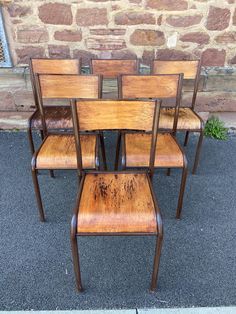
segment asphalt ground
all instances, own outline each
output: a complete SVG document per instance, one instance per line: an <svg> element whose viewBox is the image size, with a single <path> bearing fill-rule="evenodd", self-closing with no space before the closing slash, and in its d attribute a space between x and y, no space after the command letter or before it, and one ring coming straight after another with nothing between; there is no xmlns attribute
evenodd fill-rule
<svg viewBox="0 0 236 314"><path fill-rule="evenodd" d="M236 137L231 137L228 141L204 140L200 164L197 175L188 177L181 221L174 220L181 172L177 170L172 171L171 177L167 177L164 170L157 171L154 180L154 187L163 216L164 228L164 240L157 292L151 294L148 289L151 277L155 240L151 237L84 237L79 240L82 276L85 291L81 295L76 291L72 263L69 232L73 206L75 202L77 186L77 180L75 171L56 171L56 179L50 178L46 172L41 172L39 178L47 222L39 223L30 170L30 156L26 132L0 132L0 261L0 310L59 310L82 309L120 309L213 306L227 306L236 304ZM192 135L186 151L190 167L192 166L197 138ZM106 141L110 163L114 157L114 146L108 133ZM34 137L39 141L37 133Z"/></svg>

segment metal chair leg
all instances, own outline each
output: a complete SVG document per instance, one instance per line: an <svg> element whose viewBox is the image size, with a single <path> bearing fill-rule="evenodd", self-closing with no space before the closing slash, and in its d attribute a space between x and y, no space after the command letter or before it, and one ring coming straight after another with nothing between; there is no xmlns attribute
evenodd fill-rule
<svg viewBox="0 0 236 314"><path fill-rule="evenodd" d="M168 176L170 176L171 172L171 168L168 168L166 174Z"/></svg>
<svg viewBox="0 0 236 314"><path fill-rule="evenodd" d="M157 282L159 266L161 253L162 245L163 236L162 234L157 236L156 245L154 261L154 263L152 277L150 290L153 291L155 290L157 286Z"/></svg>
<svg viewBox="0 0 236 314"><path fill-rule="evenodd" d="M51 178L55 178L55 176L53 170L49 170L49 173ZM42 142L44 139L44 135L42 130L40 130L40 134Z"/></svg>
<svg viewBox="0 0 236 314"><path fill-rule="evenodd" d="M40 134L42 142L44 139L44 134L42 130L40 130Z"/></svg>
<svg viewBox="0 0 236 314"><path fill-rule="evenodd" d="M55 178L54 171L53 170L49 170L50 176L51 178Z"/></svg>
<svg viewBox="0 0 236 314"><path fill-rule="evenodd" d="M186 132L184 143L184 146L187 146L189 137L189 133L191 132L187 131Z"/></svg>
<svg viewBox="0 0 236 314"><path fill-rule="evenodd" d="M104 170L107 170L107 164L106 159L105 146L103 134L101 131L99 134L101 149L102 156L103 160Z"/></svg>
<svg viewBox="0 0 236 314"><path fill-rule="evenodd" d="M27 131L29 142L30 150L32 155L34 154L35 150L33 140L32 131L30 127L29 127Z"/></svg>
<svg viewBox="0 0 236 314"><path fill-rule="evenodd" d="M38 182L36 170L33 167L32 171L32 175L34 187L37 203L39 212L39 214L41 223L45 221L45 217L43 208L41 196L39 187L39 183Z"/></svg>
<svg viewBox="0 0 236 314"><path fill-rule="evenodd" d="M197 147L196 152L194 164L192 172L192 174L195 174L198 166L200 154L201 149L203 140L203 134L204 136L203 130L201 130L199 138Z"/></svg>
<svg viewBox="0 0 236 314"><path fill-rule="evenodd" d="M116 154L115 161L115 165L114 169L115 171L118 170L119 162L120 147L121 145L121 132L118 132L117 142L116 147Z"/></svg>
<svg viewBox="0 0 236 314"><path fill-rule="evenodd" d="M176 219L180 219L183 204L183 200L185 188L187 175L187 161L185 161L183 171L182 170L182 175L180 189L178 201L178 204L176 212Z"/></svg>
<svg viewBox="0 0 236 314"><path fill-rule="evenodd" d="M71 239L72 255L74 270L76 279L76 283L78 291L81 292L83 291L82 283L81 281L81 277L79 261L79 256L77 242L77 237L72 231L71 235Z"/></svg>

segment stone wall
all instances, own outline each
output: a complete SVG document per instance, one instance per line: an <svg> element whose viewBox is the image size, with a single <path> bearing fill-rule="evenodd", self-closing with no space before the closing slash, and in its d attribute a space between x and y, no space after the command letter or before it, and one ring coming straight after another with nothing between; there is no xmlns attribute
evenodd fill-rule
<svg viewBox="0 0 236 314"><path fill-rule="evenodd" d="M223 66L229 64L236 64L236 53L235 49L236 33L236 15L235 0L110 0L74 0L40 1L16 0L4 5L4 15L14 63L18 65L26 64L29 56L34 57L83 57L84 63L90 58L95 56L108 58L135 57L142 58L146 63L154 57L162 59L168 58L172 59L198 57L202 54L204 66Z"/></svg>
<svg viewBox="0 0 236 314"><path fill-rule="evenodd" d="M89 63L89 58L132 58L137 57L142 60L142 69L148 72L150 63L153 58L164 59L188 59L202 56L203 68L196 108L198 112L236 112L236 0L100 0L60 0L54 1L0 0L0 4L6 2L3 6L3 13L14 67L10 69L0 69L0 111L26 112L34 110L34 105L27 65L29 57L82 57L84 70ZM188 104L190 99L190 87L186 85L183 97L183 104ZM108 83L107 92L111 92L114 86Z"/></svg>
<svg viewBox="0 0 236 314"><path fill-rule="evenodd" d="M203 69L202 72L198 95L196 103L196 110L199 112L223 112L225 111L236 112L236 67L212 67ZM28 68L26 67L16 67L12 69L0 69L0 111L31 111L35 109L31 86ZM189 83L188 84L184 84L182 105L190 105L193 85ZM114 97L117 89L116 85L114 81L110 81L104 83L104 96L107 97L111 96ZM145 67L140 70L146 73L150 69Z"/></svg>

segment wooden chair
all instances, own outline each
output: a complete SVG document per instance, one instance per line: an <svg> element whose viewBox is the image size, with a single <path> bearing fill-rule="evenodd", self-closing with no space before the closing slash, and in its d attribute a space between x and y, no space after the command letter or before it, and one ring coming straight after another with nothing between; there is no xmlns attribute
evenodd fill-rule
<svg viewBox="0 0 236 314"><path fill-rule="evenodd" d="M91 74L102 75L103 79L103 87L104 85L104 79L115 79L117 82L117 86L118 84L118 79L119 75L124 74L138 74L139 72L139 63L137 59L91 59L90 69L91 69ZM121 135L118 131L117 142L116 147L119 148L121 139ZM102 147L105 147L104 141L104 137L101 137ZM105 98L103 91L102 93L102 97ZM117 98L112 95L113 96L108 98ZM118 95L118 87L117 89L117 97Z"/></svg>
<svg viewBox="0 0 236 314"><path fill-rule="evenodd" d="M137 59L107 59L92 59L91 62L91 70L93 74L102 75L104 79L105 77L106 79L110 78L111 79L118 78L119 75L124 74L138 74L139 70L139 64Z"/></svg>
<svg viewBox="0 0 236 314"><path fill-rule="evenodd" d="M184 73L184 80L194 80L194 86L192 98L192 102L190 107L180 107L179 112L177 128L178 131L186 131L184 146L186 146L188 141L190 131L191 132L199 132L200 134L198 142L196 151L194 164L193 168L192 173L195 174L199 162L199 158L203 139L204 124L201 118L195 111L195 105L198 89L200 77L201 69L201 60L187 61L166 61L154 60L152 70L152 74L171 74ZM161 108L160 127L167 130L171 130L173 122L174 114L174 108Z"/></svg>
<svg viewBox="0 0 236 314"><path fill-rule="evenodd" d="M40 130L42 141L43 139L43 127L42 125L39 107L36 86L36 74L81 74L81 59L52 59L40 58L38 59L30 59L30 74L33 94L35 102L36 109L29 119L28 122L28 135L29 143L32 155L35 151L34 143L33 141L32 130ZM48 129L72 129L73 127L71 117L71 111L69 106L51 106L45 106L44 112L46 124Z"/></svg>
<svg viewBox="0 0 236 314"><path fill-rule="evenodd" d="M77 239L79 236L128 235L152 235L157 237L153 271L151 285L151 290L156 289L157 278L162 245L163 231L162 221L160 211L156 201L151 181L153 171L159 112L160 107L158 103L151 101L130 101L108 100L96 100L94 101L84 100L72 102L72 114L74 125L74 132L76 136L76 143L79 151L81 146L79 133L82 131L107 130L119 130L126 129L143 130L151 132L151 146L148 171L106 172L82 172L82 162L80 152L77 156L78 160L78 170L82 175L75 208L71 224L71 240L73 261L76 279L77 287L79 291L83 291L81 280Z"/></svg>
<svg viewBox="0 0 236 314"><path fill-rule="evenodd" d="M183 76L179 74L176 75L141 75L137 76L133 75L121 75L119 82L119 92L120 98L137 99L151 98L155 99L160 98L164 99L171 98L175 98L175 116L172 122L172 133L158 133L155 159L154 168L182 168L182 175L178 204L176 212L176 218L180 218L187 175L187 160L185 155L174 136L178 120L178 113L180 102ZM131 168L148 167L148 156L151 143L151 138L149 134L141 133L137 133L123 132L122 137L122 169ZM119 153L116 157L116 170L118 167Z"/></svg>
<svg viewBox="0 0 236 314"><path fill-rule="evenodd" d="M39 108L42 119L42 124L44 140L39 148L34 154L32 160L32 174L34 186L40 218L41 221L45 221L43 206L37 177L38 170L43 169L53 170L56 169L78 169L77 161L76 147L73 133L66 133L51 131L48 129L45 116L43 103L47 99L62 99L66 100L70 103L70 99L75 98L91 98L96 99L100 97L101 93L101 78L96 75L36 75L36 84ZM80 153L82 156L82 167L88 169L94 169L99 167L98 150L98 134L94 133L92 134L81 134L81 148Z"/></svg>

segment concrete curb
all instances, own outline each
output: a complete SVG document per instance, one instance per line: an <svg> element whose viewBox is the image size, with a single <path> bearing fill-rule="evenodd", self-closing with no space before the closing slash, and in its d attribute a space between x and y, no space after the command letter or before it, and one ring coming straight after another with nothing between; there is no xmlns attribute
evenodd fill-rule
<svg viewBox="0 0 236 314"><path fill-rule="evenodd" d="M236 314L236 306L228 307L209 307L187 308L182 308L160 309L141 309L119 310L74 310L66 311L68 310L62 311L0 311L0 314L21 314L22 312L25 314L33 314L31 313L38 314Z"/></svg>

